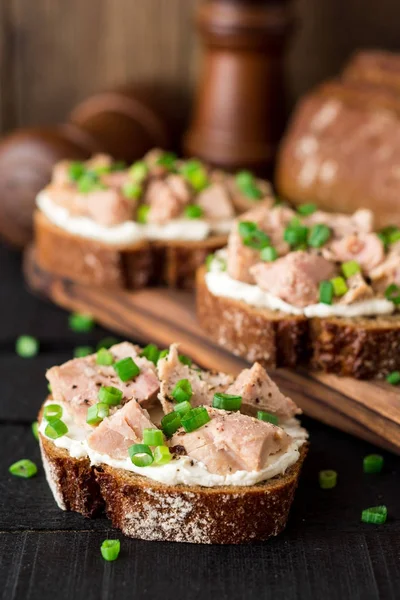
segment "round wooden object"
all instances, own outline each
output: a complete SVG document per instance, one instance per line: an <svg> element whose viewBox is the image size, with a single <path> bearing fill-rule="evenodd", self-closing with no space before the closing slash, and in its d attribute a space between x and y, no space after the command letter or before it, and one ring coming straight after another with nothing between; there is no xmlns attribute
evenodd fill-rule
<svg viewBox="0 0 400 600"><path fill-rule="evenodd" d="M283 130L284 114L282 61L285 42L291 23L286 0L204 0L199 8L197 20L199 31L204 43L204 62L197 93L192 121L184 142L185 154L198 156L214 165L231 170L241 167L247 167L259 173L265 173L273 158L279 138Z"/></svg>

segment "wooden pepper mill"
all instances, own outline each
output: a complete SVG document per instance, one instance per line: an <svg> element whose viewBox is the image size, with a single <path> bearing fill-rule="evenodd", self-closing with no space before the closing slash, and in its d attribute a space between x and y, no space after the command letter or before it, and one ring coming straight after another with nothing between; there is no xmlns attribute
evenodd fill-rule
<svg viewBox="0 0 400 600"><path fill-rule="evenodd" d="M204 63L199 83L191 125L185 137L184 147L186 154L200 157L214 165L230 170L246 167L260 174L268 174L284 124L285 112L283 88L283 53L291 22L286 0L203 0L199 8L197 18L199 31L204 43Z"/></svg>
<svg viewBox="0 0 400 600"><path fill-rule="evenodd" d="M171 122L165 110L169 105L162 93L156 93L148 88L132 88L126 87L97 94L80 103L72 112L68 123L52 127L42 127L21 129L4 138L0 143L0 235L14 246L22 247L30 241L32 234L32 217L37 193L49 182L53 166L57 161L66 158L82 160L97 152L105 152L117 159L132 162L154 147L169 147L172 139Z"/></svg>

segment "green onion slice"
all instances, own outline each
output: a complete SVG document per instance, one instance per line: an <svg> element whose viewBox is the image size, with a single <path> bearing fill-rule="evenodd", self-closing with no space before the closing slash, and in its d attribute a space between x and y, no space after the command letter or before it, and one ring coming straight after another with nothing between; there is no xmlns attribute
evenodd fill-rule
<svg viewBox="0 0 400 600"><path fill-rule="evenodd" d="M382 469L384 461L383 456L376 454L372 454L364 457L363 462L363 469L364 473L380 473Z"/></svg>
<svg viewBox="0 0 400 600"><path fill-rule="evenodd" d="M37 421L36 421L31 424L32 432L32 433L34 437L38 442L39 438L39 425Z"/></svg>
<svg viewBox="0 0 400 600"><path fill-rule="evenodd" d="M130 199L139 199L143 193L143 189L141 185L132 181L127 181L122 187L122 193L125 198Z"/></svg>
<svg viewBox="0 0 400 600"><path fill-rule="evenodd" d="M96 356L96 362L98 365L105 366L109 366L113 365L114 361L114 357L110 351L103 347L98 350Z"/></svg>
<svg viewBox="0 0 400 600"><path fill-rule="evenodd" d="M197 159L193 159L187 161L183 163L179 170L182 175L190 184L194 190L198 193L205 189L209 185L209 181L207 171L203 164ZM197 217L189 217L192 218L199 218Z"/></svg>
<svg viewBox="0 0 400 600"><path fill-rule="evenodd" d="M242 170L236 174L235 179L236 184L239 189L243 194L249 198L255 200L260 200L263 196L262 192L257 185L256 179L250 171Z"/></svg>
<svg viewBox="0 0 400 600"><path fill-rule="evenodd" d="M257 410L257 419L267 422L268 422L274 425L278 425L278 421L279 421L277 416L268 412L259 410L258 412Z"/></svg>
<svg viewBox="0 0 400 600"><path fill-rule="evenodd" d="M167 414L162 418L161 422L161 426L164 433L167 437L171 437L181 426L181 417L179 413L174 411Z"/></svg>
<svg viewBox="0 0 400 600"><path fill-rule="evenodd" d="M105 418L109 416L109 404L102 402L95 404L88 408L86 422L91 425L96 425L100 423Z"/></svg>
<svg viewBox="0 0 400 600"><path fill-rule="evenodd" d="M176 169L176 165L177 157L175 153L166 151L161 154L155 161L155 165L162 166L169 170L170 171L175 171Z"/></svg>
<svg viewBox="0 0 400 600"><path fill-rule="evenodd" d="M164 437L163 432L159 430L154 428L145 428L143 431L143 444L150 446L162 446L164 443Z"/></svg>
<svg viewBox="0 0 400 600"><path fill-rule="evenodd" d="M168 356L169 352L169 349L164 349L160 351L159 358L158 360L160 360Z"/></svg>
<svg viewBox="0 0 400 600"><path fill-rule="evenodd" d="M377 506L368 508L362 511L361 517L361 521L365 523L382 524L386 522L387 516L387 508L384 504L380 506Z"/></svg>
<svg viewBox="0 0 400 600"><path fill-rule="evenodd" d="M20 357L25 358L29 358L33 357L37 355L39 350L39 341L35 337L26 335L21 335L23 336L18 337L16 341L15 348L16 352Z"/></svg>
<svg viewBox="0 0 400 600"><path fill-rule="evenodd" d="M106 561L114 561L118 558L120 551L120 541L116 539L112 540L113 539L108 539L103 541L100 548L102 556Z"/></svg>
<svg viewBox="0 0 400 600"><path fill-rule="evenodd" d="M111 336L104 338L97 344L97 348L95 349L99 350L103 348L108 349L113 346L113 345L118 344L118 340L115 338Z"/></svg>
<svg viewBox="0 0 400 600"><path fill-rule="evenodd" d="M333 284L329 281L322 281L319 285L319 302L324 304L331 305L332 303L334 292Z"/></svg>
<svg viewBox="0 0 400 600"><path fill-rule="evenodd" d="M95 323L93 318L91 315L78 313L74 313L69 316L69 326L73 331L78 332L87 332L91 331L94 327Z"/></svg>
<svg viewBox="0 0 400 600"><path fill-rule="evenodd" d="M319 472L319 484L322 489L331 489L335 487L337 483L337 472L333 470L323 470Z"/></svg>
<svg viewBox="0 0 400 600"><path fill-rule="evenodd" d="M63 410L61 406L57 404L49 404L44 407L43 415L45 419L49 422L51 422L57 420L61 418L63 413Z"/></svg>
<svg viewBox="0 0 400 600"><path fill-rule="evenodd" d="M240 409L242 402L242 397L238 395L232 395L224 393L215 393L213 399L212 406L215 408L230 411L236 411Z"/></svg>
<svg viewBox="0 0 400 600"><path fill-rule="evenodd" d="M185 355L181 354L180 353L178 357L180 362L185 365L190 367L191 366L193 361L192 360L191 358Z"/></svg>
<svg viewBox="0 0 400 600"><path fill-rule="evenodd" d="M195 408L194 408L183 416L181 419L182 426L187 433L191 432L198 429L210 421L210 417L205 407L200 406Z"/></svg>
<svg viewBox="0 0 400 600"><path fill-rule="evenodd" d="M312 203L306 203L298 206L297 209L298 214L302 216L308 216L316 212L317 208L316 204Z"/></svg>
<svg viewBox="0 0 400 600"><path fill-rule="evenodd" d="M83 163L78 161L73 161L69 164L68 169L68 175L70 179L71 180L76 182L77 181L85 174L86 169Z"/></svg>
<svg viewBox="0 0 400 600"><path fill-rule="evenodd" d="M134 465L140 467L144 467L148 466L153 463L154 458L151 450L149 446L145 444L134 444L128 448L128 452L131 460Z"/></svg>
<svg viewBox="0 0 400 600"><path fill-rule="evenodd" d="M268 235L257 227L257 225L253 222L248 222L244 221L239 223L238 229L244 245L260 250L269 246L270 246L270 239Z"/></svg>
<svg viewBox="0 0 400 600"><path fill-rule="evenodd" d="M46 426L45 431L45 435L51 439L57 439L67 434L68 432L68 428L66 424L60 419L49 422Z"/></svg>
<svg viewBox="0 0 400 600"><path fill-rule="evenodd" d="M260 253L260 256L262 260L268 262L272 262L276 260L278 256L277 250L273 247L272 246L268 246L268 247L263 248Z"/></svg>
<svg viewBox="0 0 400 600"><path fill-rule="evenodd" d="M319 248L323 246L329 239L331 235L331 229L324 224L316 224L309 230L308 235L307 242L308 240L308 245L315 248Z"/></svg>
<svg viewBox="0 0 400 600"><path fill-rule="evenodd" d="M190 400L193 394L192 387L188 379L182 379L178 381L173 389L171 394L175 401L179 403Z"/></svg>
<svg viewBox="0 0 400 600"><path fill-rule="evenodd" d="M129 174L131 178L135 183L140 184L145 180L149 172L149 169L147 165L144 161L137 161L131 166L129 170Z"/></svg>
<svg viewBox="0 0 400 600"><path fill-rule="evenodd" d="M192 407L189 401L184 401L179 403L174 406L174 411L180 414L181 417L192 409Z"/></svg>
<svg viewBox="0 0 400 600"><path fill-rule="evenodd" d="M140 372L139 366L135 363L131 357L127 357L118 361L114 365L114 369L121 381L125 382L136 377Z"/></svg>
<svg viewBox="0 0 400 600"><path fill-rule="evenodd" d="M339 277L332 278L330 281L333 287L333 291L335 296L342 296L348 291L348 287L344 278L339 276Z"/></svg>
<svg viewBox="0 0 400 600"><path fill-rule="evenodd" d="M79 346L74 349L74 357L77 358L82 358L94 353L94 348L91 346Z"/></svg>
<svg viewBox="0 0 400 600"><path fill-rule="evenodd" d="M198 205L189 205L185 207L184 212L185 216L189 218L190 219L197 219L202 217L203 215L203 209Z"/></svg>
<svg viewBox="0 0 400 600"><path fill-rule="evenodd" d="M159 359L160 352L158 348L155 344L148 344L142 351L140 354L141 357L145 357L146 358L154 364L156 365Z"/></svg>
<svg viewBox="0 0 400 600"><path fill-rule="evenodd" d="M172 458L170 451L168 446L160 445L155 448L154 453L154 465L158 465L158 466L166 464L170 462Z"/></svg>
<svg viewBox="0 0 400 600"><path fill-rule="evenodd" d="M360 265L356 261L352 260L346 262L341 265L342 271L344 275L347 279L361 271Z"/></svg>
<svg viewBox="0 0 400 600"><path fill-rule="evenodd" d="M109 405L114 406L118 405L122 402L123 392L120 390L112 386L102 386L98 392L98 398L101 403L105 403Z"/></svg>
<svg viewBox="0 0 400 600"><path fill-rule="evenodd" d="M389 384L394 385L398 385L400 382L400 371L393 371L393 372L389 374L386 378L386 380Z"/></svg>
<svg viewBox="0 0 400 600"><path fill-rule="evenodd" d="M9 467L9 471L12 475L23 478L30 478L37 473L37 466L31 460L27 459L21 459L13 464Z"/></svg>
<svg viewBox="0 0 400 600"><path fill-rule="evenodd" d="M400 288L399 286L395 284L391 284L386 288L385 293L385 297L396 305L400 304Z"/></svg>
<svg viewBox="0 0 400 600"><path fill-rule="evenodd" d="M292 247L296 247L302 244L307 244L308 229L307 227L296 223L292 222L289 226L285 228L284 233L284 240Z"/></svg>
<svg viewBox="0 0 400 600"><path fill-rule="evenodd" d="M137 212L137 219L138 223L142 224L146 224L148 219L148 214L150 210L150 206L148 205L142 205L138 207Z"/></svg>

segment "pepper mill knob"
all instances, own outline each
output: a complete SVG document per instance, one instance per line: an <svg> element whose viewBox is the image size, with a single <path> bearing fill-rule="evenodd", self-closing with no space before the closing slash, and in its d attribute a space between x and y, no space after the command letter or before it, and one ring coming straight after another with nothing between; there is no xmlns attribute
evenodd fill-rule
<svg viewBox="0 0 400 600"><path fill-rule="evenodd" d="M184 141L185 154L196 156L216 166L231 170L246 167L264 175L271 165L283 128L285 113L283 87L283 53L291 22L286 0L204 0L199 8L197 18L199 31L204 43L204 55L203 66L196 97L192 121Z"/></svg>

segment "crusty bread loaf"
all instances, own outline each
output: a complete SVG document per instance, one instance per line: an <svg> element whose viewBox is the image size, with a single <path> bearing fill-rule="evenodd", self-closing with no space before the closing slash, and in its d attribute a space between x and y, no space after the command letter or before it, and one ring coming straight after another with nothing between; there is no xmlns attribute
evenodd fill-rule
<svg viewBox="0 0 400 600"><path fill-rule="evenodd" d="M376 317L341 318L337 317L307 319L301 316L297 317L280 312L254 308L241 301L215 296L209 290L205 281L205 267L201 267L197 274L197 313L200 326L219 344L228 350L250 361L258 361L265 367L295 366L301 364L309 364L314 368L328 372L364 379L384 376L393 371L400 369L400 314Z"/></svg>
<svg viewBox="0 0 400 600"><path fill-rule="evenodd" d="M307 452L307 443L300 448L300 459L283 474L251 487L229 486L208 488L199 486L187 486L183 485L169 486L130 472L103 465L91 468L88 458L73 459L66 450L58 448L52 441L39 434L42 458L47 479L59 507L64 510L72 510L89 517L95 516L105 509L114 526L120 528L125 535L140 539L215 544L235 544L253 541L262 541L281 532L285 526L298 482L302 465Z"/></svg>
<svg viewBox="0 0 400 600"><path fill-rule="evenodd" d="M36 211L34 219L36 256L40 267L50 272L92 285L120 288L136 289L151 285L164 285L175 288L193 288L196 268L203 263L207 255L226 245L227 235L212 236L202 241L176 241L154 242L142 241L129 245L112 245L70 234L49 221L42 212Z"/></svg>

